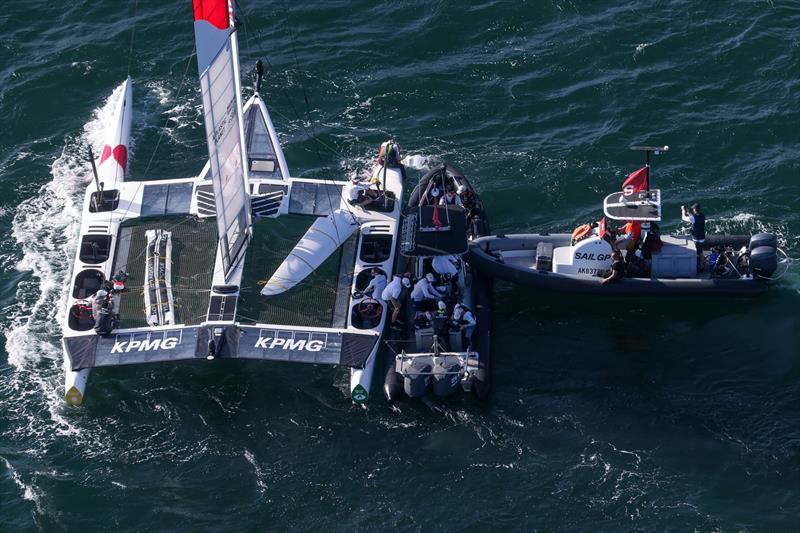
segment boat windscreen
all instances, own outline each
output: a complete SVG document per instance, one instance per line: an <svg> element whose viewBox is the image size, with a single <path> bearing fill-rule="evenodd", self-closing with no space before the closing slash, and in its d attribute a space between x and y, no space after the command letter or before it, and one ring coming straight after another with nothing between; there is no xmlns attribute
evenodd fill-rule
<svg viewBox="0 0 800 533"><path fill-rule="evenodd" d="M618 192L608 195L604 200L604 212L607 217L614 220L647 221L652 221L656 222L661 220L661 191L657 189L653 189L648 191L640 191L627 195L623 192Z"/></svg>

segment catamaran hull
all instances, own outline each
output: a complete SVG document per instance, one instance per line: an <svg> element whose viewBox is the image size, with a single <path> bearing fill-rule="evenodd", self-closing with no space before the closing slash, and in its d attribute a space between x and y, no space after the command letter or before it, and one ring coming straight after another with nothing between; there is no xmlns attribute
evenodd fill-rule
<svg viewBox="0 0 800 533"><path fill-rule="evenodd" d="M130 145L132 114L132 80L128 77L123 85L122 91L103 139L103 147L97 162L98 181L105 190L113 189L116 184L124 182L127 173L128 151ZM91 369L72 371L69 356L64 347L65 399L69 405L80 405L83 400ZM91 192L98 192L93 182L89 187L84 202L84 217L81 238L87 233L86 227L90 222L87 218L100 215L90 211ZM70 314L75 300L70 293L63 325L65 336L69 335ZM75 261L76 269L68 280L66 290L71 293L73 288L73 279L80 273L76 270L81 263L80 246ZM106 280L111 277L111 263L109 259L102 271Z"/></svg>
<svg viewBox="0 0 800 533"><path fill-rule="evenodd" d="M668 279L626 278L620 282L601 285L598 276L560 274L535 268L533 258L528 266L504 263L497 253L529 251L534 254L539 243L548 243L554 246L569 246L571 234L517 234L484 237L471 242L467 258L473 267L486 275L513 283L546 290L580 294L683 297L689 296L738 297L753 297L766 292L768 285L765 280L749 278L745 279L700 278ZM751 236L727 235L708 235L705 246L726 245L738 248L748 243Z"/></svg>

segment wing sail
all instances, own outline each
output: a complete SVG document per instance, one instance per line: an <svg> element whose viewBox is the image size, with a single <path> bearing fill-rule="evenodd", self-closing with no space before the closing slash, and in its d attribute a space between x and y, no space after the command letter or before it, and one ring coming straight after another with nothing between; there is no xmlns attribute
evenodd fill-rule
<svg viewBox="0 0 800 533"><path fill-rule="evenodd" d="M214 192L218 230L223 267L226 278L243 254L249 237L251 224L247 186L248 178L245 153L237 41L232 22L232 5L225 0L194 0L195 36L211 174Z"/></svg>

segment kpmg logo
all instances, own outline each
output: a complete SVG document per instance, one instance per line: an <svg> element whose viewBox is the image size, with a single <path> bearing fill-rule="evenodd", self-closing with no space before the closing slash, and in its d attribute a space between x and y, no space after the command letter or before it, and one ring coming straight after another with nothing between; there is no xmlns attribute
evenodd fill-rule
<svg viewBox="0 0 800 533"><path fill-rule="evenodd" d="M322 350L326 347L328 342L327 333L285 330L262 329L259 333L259 337L256 341L254 347L262 349L276 350L305 351L318 352Z"/></svg>
<svg viewBox="0 0 800 533"><path fill-rule="evenodd" d="M182 337L182 330L175 331L151 332L146 334L138 333L117 335L110 353L123 353L162 350L170 350L175 348L180 344Z"/></svg>

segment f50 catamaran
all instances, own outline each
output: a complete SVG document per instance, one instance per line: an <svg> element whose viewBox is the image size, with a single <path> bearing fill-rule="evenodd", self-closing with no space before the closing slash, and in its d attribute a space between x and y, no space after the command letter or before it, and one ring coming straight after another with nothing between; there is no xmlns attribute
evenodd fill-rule
<svg viewBox="0 0 800 533"><path fill-rule="evenodd" d="M195 38L209 156L209 161L197 177L151 181L127 181L127 159L131 122L132 80L124 82L92 183L86 190L78 250L70 283L63 333L66 402L81 404L91 369L120 365L191 359L239 358L343 365L351 368L350 393L355 402L367 401L386 311L385 305L362 294L366 274L375 270L391 277L402 194L402 170L387 153L397 148L388 144L374 175L381 185L370 190L370 202L351 202L361 184L291 177L266 105L258 93L262 69L253 96L242 106L237 42L232 6L227 0L194 0ZM261 291L254 281L272 273Z"/></svg>

